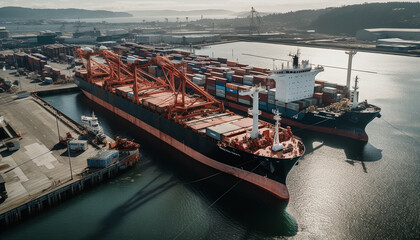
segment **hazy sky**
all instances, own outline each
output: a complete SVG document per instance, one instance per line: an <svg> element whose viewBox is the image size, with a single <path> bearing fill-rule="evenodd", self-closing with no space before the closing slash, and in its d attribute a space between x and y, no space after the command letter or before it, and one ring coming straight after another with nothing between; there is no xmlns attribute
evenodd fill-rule
<svg viewBox="0 0 420 240"><path fill-rule="evenodd" d="M94 9L99 9L117 11L144 10L157 9L189 10L200 9L225 9L233 11L245 11L249 10L251 6L255 7L257 11L274 12L284 12L305 9L316 9L328 7L333 7L369 2L385 2L387 1L365 0L262 0L258 1L240 0L156 0L0 0L0 7L7 6L17 6L35 8L71 8ZM411 0L392 0L395 1L406 2Z"/></svg>

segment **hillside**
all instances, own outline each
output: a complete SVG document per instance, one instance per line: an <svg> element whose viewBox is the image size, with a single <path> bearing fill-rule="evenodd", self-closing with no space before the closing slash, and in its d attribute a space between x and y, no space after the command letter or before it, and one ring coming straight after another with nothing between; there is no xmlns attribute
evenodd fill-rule
<svg viewBox="0 0 420 240"><path fill-rule="evenodd" d="M368 28L390 27L391 28L420 28L420 3L394 2L389 3L377 3L354 5L331 9L314 20L310 26L318 32L330 34L347 34L354 35L357 30Z"/></svg>
<svg viewBox="0 0 420 240"><path fill-rule="evenodd" d="M310 28L312 23L320 16L331 10L332 9L321 9L319 10L304 10L279 14L272 14L262 17L263 23L270 26L279 26L288 28L305 29Z"/></svg>
<svg viewBox="0 0 420 240"><path fill-rule="evenodd" d="M336 34L345 34L354 36L357 30L368 28L420 28L420 3L396 2L388 3L367 3L363 4L346 6L335 8L330 8L315 10L304 10L293 12L274 14L263 16L262 20L264 28L270 30L277 30L282 28L303 30L314 29L317 33ZM244 25L248 23L244 21Z"/></svg>
<svg viewBox="0 0 420 240"><path fill-rule="evenodd" d="M20 20L25 19L65 19L72 18L70 19L85 18L101 18L124 17L131 17L132 15L128 13L122 12L115 12L100 10L95 10L73 9L37 9L17 7L4 7L0 9L0 19L16 19Z"/></svg>
<svg viewBox="0 0 420 240"><path fill-rule="evenodd" d="M219 9L205 9L201 10L188 10L184 11L172 10L141 10L131 11L129 12L135 16L197 16L204 15L202 16L215 15L236 15L237 13L232 11Z"/></svg>

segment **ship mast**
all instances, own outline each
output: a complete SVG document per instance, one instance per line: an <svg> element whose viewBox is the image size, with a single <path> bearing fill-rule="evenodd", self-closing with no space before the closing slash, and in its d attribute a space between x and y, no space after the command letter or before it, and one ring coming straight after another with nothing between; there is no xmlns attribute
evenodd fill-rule
<svg viewBox="0 0 420 240"><path fill-rule="evenodd" d="M276 120L275 127L275 131L274 140L272 148L273 151L279 151L283 149L283 145L281 143L280 145L279 136L279 126L281 119L281 118L280 114L278 110L273 110L274 117L273 115L274 120Z"/></svg>
<svg viewBox="0 0 420 240"><path fill-rule="evenodd" d="M347 84L348 94L350 97L350 87L351 77L352 61L353 56L358 52L355 50L352 50L344 52L349 55L348 63L347 74Z"/></svg>
<svg viewBox="0 0 420 240"><path fill-rule="evenodd" d="M358 89L359 87L357 86L358 82L358 76L356 76L355 81L355 86L352 88L354 88L353 99L352 109L353 109L357 108L358 104Z"/></svg>
<svg viewBox="0 0 420 240"><path fill-rule="evenodd" d="M253 116L253 125L252 130L250 134L252 139L258 138L259 133L258 132L258 116L262 113L259 109L259 92L264 91L264 90L261 86L254 86L250 89L247 91L240 91L238 94L242 96L247 95L253 98L253 107L248 109L248 114Z"/></svg>

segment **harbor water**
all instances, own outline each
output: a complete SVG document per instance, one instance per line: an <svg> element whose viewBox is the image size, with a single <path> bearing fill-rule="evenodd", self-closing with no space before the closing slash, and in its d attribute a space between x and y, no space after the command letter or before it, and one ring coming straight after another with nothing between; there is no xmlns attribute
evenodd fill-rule
<svg viewBox="0 0 420 240"><path fill-rule="evenodd" d="M103 184L10 229L3 233L1 239L202 239L276 239L286 237L294 239L417 239L420 233L420 121L420 110L418 94L420 90L420 58L360 52L353 58L353 68L375 72L371 73L353 71L353 77L359 75L360 99L381 107L382 117L374 119L366 128L370 142L362 144L343 138L296 129L294 133L302 138L307 148L306 154L288 175L287 184L291 196L289 203L278 201L251 185L201 165L148 136L132 125L90 101L80 91L44 97L45 100L78 122L81 115L89 115L94 111L107 135L127 137L141 144L141 162L138 167L117 178ZM275 58L288 59L287 55L298 50L295 46L242 42L209 46L194 53L226 58L255 66L273 68L272 60L253 57L244 54L253 54ZM341 50L300 47L301 59L309 59L311 63L346 68L348 56ZM318 75L317 79L346 84L346 70L326 67L324 72ZM280 69L282 62L276 61L274 66Z"/></svg>

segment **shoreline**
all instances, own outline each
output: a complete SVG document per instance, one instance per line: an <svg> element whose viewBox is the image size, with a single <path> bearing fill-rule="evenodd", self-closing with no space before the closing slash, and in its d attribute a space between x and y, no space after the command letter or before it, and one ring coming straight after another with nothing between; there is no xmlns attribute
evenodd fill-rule
<svg viewBox="0 0 420 240"><path fill-rule="evenodd" d="M362 47L358 48L352 46L348 47L332 44L318 44L304 43L295 41L291 41L263 39L255 39L239 38L236 39L221 41L210 43L199 44L193 45L193 48L200 47L204 47L208 46L224 44L238 42L250 42L267 43L283 45L296 46L309 47L326 49L345 50L354 49L360 52L376 53L402 56L413 57L420 57L420 52L416 53L410 53L395 51L389 51L382 49Z"/></svg>

